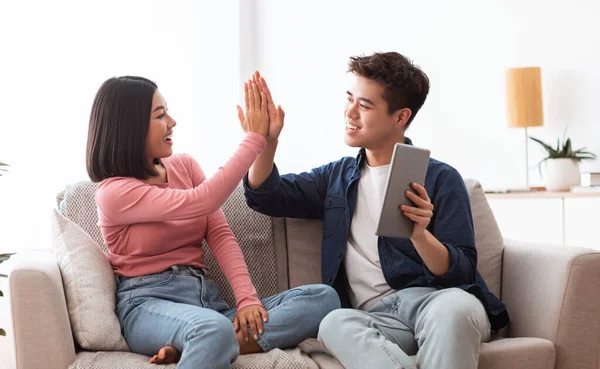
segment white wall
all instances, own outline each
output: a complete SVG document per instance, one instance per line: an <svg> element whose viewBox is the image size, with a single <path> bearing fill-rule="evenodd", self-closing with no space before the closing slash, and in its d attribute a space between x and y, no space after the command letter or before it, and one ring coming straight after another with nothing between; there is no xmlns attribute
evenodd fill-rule
<svg viewBox="0 0 600 369"><path fill-rule="evenodd" d="M276 99L287 112L285 126L276 160L285 172L303 170L338 158L343 154L354 155L355 150L346 148L342 140L343 121L342 110L348 85L346 72L348 56L379 51L397 51L410 57L426 71L432 82L430 96L407 133L416 145L430 148L433 156L454 166L465 176L479 179L486 188L521 187L525 185L525 149L524 130L506 128L504 69L509 67L537 65L542 67L545 126L528 130L530 135L555 142L569 123L569 135L576 147L585 146L600 155L600 129L597 102L600 95L600 26L596 19L600 9L598 1L587 0L559 1L523 0L483 1L472 0L438 1L353 1L258 2L257 17L260 68L272 86ZM530 140L530 185L542 184L535 165L544 153ZM583 163L582 170L600 170L600 162Z"/></svg>
<svg viewBox="0 0 600 369"><path fill-rule="evenodd" d="M11 173L0 178L0 252L49 245L49 218L56 193L68 183L87 179L84 160L89 110L96 90L107 77L126 74L144 75L157 81L179 123L175 132L175 151L193 154L210 175L232 154L241 136L234 105L241 101L240 80L258 67L268 79L277 100L288 113L277 159L283 171L300 171L356 152L343 144L343 108L349 77L345 72L349 56L376 51L396 50L411 57L426 70L432 81L431 95L408 133L417 145L431 148L434 156L456 166L464 176L478 178L487 187L511 187L524 185L524 143L522 130L510 130L505 127L504 70L508 66L539 65L543 68L546 126L530 130L532 134L548 140L560 135L568 122L575 146L586 146L600 154L600 130L595 109L600 83L600 50L600 26L596 21L597 1L550 2L533 0L485 1L466 0L417 2L413 1L255 1L247 0L215 2L139 0L117 1L21 1L0 1L0 161L11 163ZM532 167L542 152L530 145ZM600 163L584 164L583 170L600 170ZM531 170L531 179L536 184L537 171Z"/></svg>
<svg viewBox="0 0 600 369"><path fill-rule="evenodd" d="M178 123L174 136L176 152L188 152L198 159L209 174L215 171L234 150L242 134L235 107L240 102L239 24L238 3L229 1L205 3L188 0L176 1L114 1L0 1L0 148L0 161L11 164L10 173L0 178L0 252L50 246L50 213L55 204L55 196L66 184L88 179L85 169L85 152L89 114L94 95L101 83L109 77L128 74L141 75L156 81Z"/></svg>

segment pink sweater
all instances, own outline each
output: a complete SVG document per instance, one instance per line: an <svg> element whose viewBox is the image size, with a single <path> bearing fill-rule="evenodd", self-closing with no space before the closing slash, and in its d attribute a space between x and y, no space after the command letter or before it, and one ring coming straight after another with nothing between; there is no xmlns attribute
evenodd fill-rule
<svg viewBox="0 0 600 369"><path fill-rule="evenodd" d="M243 255L221 209L222 205L239 183L258 155L266 147L266 139L257 133L248 133L233 156L214 176L207 180L198 163L188 155L175 155L162 160L167 172L168 183L152 184L130 177L118 177L106 179L99 184L96 196L100 227L109 251L109 259L117 274L130 277L158 273L166 270L173 265L189 265L201 268L205 267L202 242L205 238L211 251L233 290L239 309L249 305L260 304L255 288L250 278Z"/></svg>

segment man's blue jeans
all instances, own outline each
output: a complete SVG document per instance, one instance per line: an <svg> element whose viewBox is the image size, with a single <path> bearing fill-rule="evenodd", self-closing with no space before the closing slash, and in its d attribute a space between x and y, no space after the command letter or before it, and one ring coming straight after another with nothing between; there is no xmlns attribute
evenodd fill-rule
<svg viewBox="0 0 600 369"><path fill-rule="evenodd" d="M478 365L480 345L490 339L491 329L484 307L476 297L458 288L451 288L440 290L424 287L414 287L398 291L387 296L367 311L351 309L339 309L327 315L322 322L319 333L319 340L329 353L336 357L346 369L376 368L381 369L476 369ZM417 366L414 365L409 355L417 355Z"/></svg>

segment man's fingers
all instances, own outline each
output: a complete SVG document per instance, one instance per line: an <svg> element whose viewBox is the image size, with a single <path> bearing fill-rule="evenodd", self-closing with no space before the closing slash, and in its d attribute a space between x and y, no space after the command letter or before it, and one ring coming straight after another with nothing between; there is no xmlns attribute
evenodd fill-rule
<svg viewBox="0 0 600 369"><path fill-rule="evenodd" d="M417 223L422 224L426 224L429 219L430 218L421 217L415 214L408 212L404 211L403 213L410 219Z"/></svg>
<svg viewBox="0 0 600 369"><path fill-rule="evenodd" d="M261 89L264 92L267 99L268 104L267 106L269 110L269 114L274 118L277 113L277 111L274 103L272 97L270 90L264 78L260 77L260 81Z"/></svg>
<svg viewBox="0 0 600 369"><path fill-rule="evenodd" d="M415 189L421 198L428 202L430 202L430 199L425 188L419 184L417 183L412 183L412 188Z"/></svg>
<svg viewBox="0 0 600 369"><path fill-rule="evenodd" d="M267 103L266 98L263 92L260 92L261 102L261 112L267 113Z"/></svg>
<svg viewBox="0 0 600 369"><path fill-rule="evenodd" d="M413 214L408 212L404 212L404 215L408 217L410 219L416 222L417 222L417 218L418 218L417 216Z"/></svg>
<svg viewBox="0 0 600 369"><path fill-rule="evenodd" d="M421 217L431 218L433 216L433 212L431 210L427 210L419 208L402 205L401 207L402 211L414 214Z"/></svg>
<svg viewBox="0 0 600 369"><path fill-rule="evenodd" d="M412 192L407 190L406 193L407 198L413 202L414 204L420 208L423 208L432 210L433 208L433 204L423 198Z"/></svg>

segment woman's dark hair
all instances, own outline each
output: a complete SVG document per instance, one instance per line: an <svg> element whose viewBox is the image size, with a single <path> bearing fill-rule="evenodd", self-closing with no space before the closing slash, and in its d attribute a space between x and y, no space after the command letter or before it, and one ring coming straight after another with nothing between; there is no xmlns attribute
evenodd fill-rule
<svg viewBox="0 0 600 369"><path fill-rule="evenodd" d="M111 78L104 82L95 96L90 117L86 155L86 165L88 174L93 182L99 182L107 178L118 176L133 177L143 180L158 174L148 162L146 151L146 137L148 133L153 97L158 85L144 77L126 76Z"/></svg>
<svg viewBox="0 0 600 369"><path fill-rule="evenodd" d="M379 82L384 86L384 90L382 98L388 103L388 113L391 114L400 109L409 108L412 113L406 125L408 127L424 103L428 94L430 86L429 80L426 74L406 57L396 52L387 52L385 53L375 53L369 56L363 56L351 57L349 63L349 71L366 78Z"/></svg>

